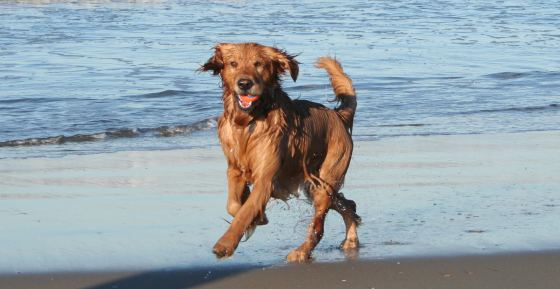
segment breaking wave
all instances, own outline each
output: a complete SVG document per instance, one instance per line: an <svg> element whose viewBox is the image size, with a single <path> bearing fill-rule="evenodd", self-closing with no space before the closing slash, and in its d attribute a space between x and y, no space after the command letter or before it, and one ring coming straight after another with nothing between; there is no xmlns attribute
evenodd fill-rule
<svg viewBox="0 0 560 289"><path fill-rule="evenodd" d="M37 138L31 138L11 140L0 142L0 147L9 147L30 146L47 145L71 143L101 141L111 139L143 137L169 137L188 134L198 131L206 130L216 127L217 121L217 117L213 117L190 124L170 126L163 126L152 128L125 128L113 130L108 130L103 132L88 134L62 135Z"/></svg>

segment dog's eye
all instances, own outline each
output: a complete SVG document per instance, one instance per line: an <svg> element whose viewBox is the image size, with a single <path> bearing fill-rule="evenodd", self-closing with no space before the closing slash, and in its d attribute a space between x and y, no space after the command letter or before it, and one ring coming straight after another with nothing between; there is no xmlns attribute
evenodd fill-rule
<svg viewBox="0 0 560 289"><path fill-rule="evenodd" d="M238 66L238 63L234 61L233 61L229 63L231 64L230 65L235 68Z"/></svg>
<svg viewBox="0 0 560 289"><path fill-rule="evenodd" d="M263 65L262 64L260 61L256 61L254 64L255 67L259 67Z"/></svg>

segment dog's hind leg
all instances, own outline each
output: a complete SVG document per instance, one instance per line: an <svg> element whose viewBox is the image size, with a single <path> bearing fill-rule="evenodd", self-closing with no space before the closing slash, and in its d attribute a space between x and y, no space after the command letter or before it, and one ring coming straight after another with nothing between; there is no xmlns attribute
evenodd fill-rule
<svg viewBox="0 0 560 289"><path fill-rule="evenodd" d="M341 243L340 248L345 251L358 249L359 245L357 230L358 225L361 223L361 218L356 212L356 204L353 200L346 199L342 193L334 194L331 208L338 212L342 217L344 221L346 229L346 236L343 242Z"/></svg>
<svg viewBox="0 0 560 289"><path fill-rule="evenodd" d="M310 194L311 198L312 198L315 211L311 224L309 226L307 236L304 242L300 246L289 253L287 257L287 262L300 262L298 263L307 262L310 258L311 253L322 238L324 230L324 222L332 201L328 186L320 185L311 189Z"/></svg>
<svg viewBox="0 0 560 289"><path fill-rule="evenodd" d="M324 230L324 221L329 209L333 209L342 214L346 225L346 238L342 245L342 249L352 249L358 247L358 240L356 228L359 222L359 218L355 213L355 203L345 198L339 192L344 180L351 157L352 151L352 145L351 141L346 142L342 141L331 142L324 160L319 170L319 177L313 177L313 185L310 186L310 197L312 198L315 209L315 214L311 223L306 239L302 245L290 253L286 259L290 262L302 262L308 260L312 251L322 238Z"/></svg>

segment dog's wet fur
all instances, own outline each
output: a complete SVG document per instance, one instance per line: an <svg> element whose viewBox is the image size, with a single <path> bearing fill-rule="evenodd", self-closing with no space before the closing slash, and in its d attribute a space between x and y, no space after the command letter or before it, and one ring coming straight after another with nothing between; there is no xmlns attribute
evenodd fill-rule
<svg viewBox="0 0 560 289"><path fill-rule="evenodd" d="M329 75L336 99L340 104L334 110L313 102L302 100L293 100L282 90L280 77L287 72L295 82L299 72L299 64L293 56L277 48L251 43L232 44L225 43L215 46L214 53L200 69L220 76L222 81L224 110L218 122L218 134L228 165L227 173L228 187L227 212L234 217L228 229L212 248L217 257L227 257L233 254L245 232L252 232L256 226L268 223L265 211L266 205L271 197L286 200L302 187L312 202L315 210L305 241L286 256L288 262L306 262L310 259L311 253L323 236L325 216L331 208L342 215L346 228L346 236L340 247L346 251L355 251L359 247L357 230L361 218L356 214L356 204L340 192L351 159L353 144L351 136L356 104L356 94L351 80L344 72L339 62L329 57L320 57L315 66L325 69Z"/></svg>

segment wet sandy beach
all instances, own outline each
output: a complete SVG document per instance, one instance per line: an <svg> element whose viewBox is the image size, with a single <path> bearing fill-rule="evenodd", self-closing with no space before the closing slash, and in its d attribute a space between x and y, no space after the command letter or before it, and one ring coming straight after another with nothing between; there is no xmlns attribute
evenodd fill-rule
<svg viewBox="0 0 560 289"><path fill-rule="evenodd" d="M259 228L248 242L241 243L235 255L227 260L217 261L211 253L212 244L226 228L229 217L225 211L225 165L219 146L204 149L165 151L131 152L51 158L9 159L0 160L0 224L2 228L0 255L1 288L32 288L33 280L54 276L52 272L87 272L80 275L62 273L58 288L91 288L115 278L121 280L140 272L183 272L203 268L224 274L283 265L285 255L302 241L312 208L302 199L294 199L287 203L273 202L268 206L269 224ZM540 265L540 260L557 259L557 254L541 254L537 252L560 249L560 234L557 229L560 216L560 159L559 132L532 132L510 134L404 137L356 143L354 156L343 191L347 197L355 200L364 222L359 231L362 244L355 266L388 277L372 268L397 260L421 257L423 265L410 268L418 278L426 267L435 270L450 261L459 271L459 261L444 256L480 255L457 260L475 260L471 270L487 268L486 261L511 266L506 257L490 257L496 254L515 255L515 267L504 267L509 277L523 279L517 272L521 267L531 269L530 261ZM325 235L314 254L315 265L302 270L318 270L316 274L327 276L349 267L346 257L336 248L343 237L344 227L339 215L331 214L327 219ZM279 266L278 274L301 274L300 270ZM527 282L538 277L538 271L527 271ZM413 281L417 277L396 278L392 281ZM169 278L182 284L182 274ZM548 267L543 272L551 272L559 267ZM166 288L192 288L184 285ZM36 273L48 274L21 278ZM262 279L250 277L245 282Z"/></svg>
<svg viewBox="0 0 560 289"><path fill-rule="evenodd" d="M180 270L98 272L52 273L10 276L0 276L0 288L53 289L73 289L77 288L92 289L157 289L164 288L168 289L199 288L215 289L244 288L281 289L286 288L328 288L333 289L354 288L374 289L463 288L545 289L556 288L560 282L560 255L558 251L547 252L499 255L465 256L426 258L398 258L386 260L328 263L305 265L294 265L270 267L244 266L224 267L220 268L204 267L189 268Z"/></svg>

